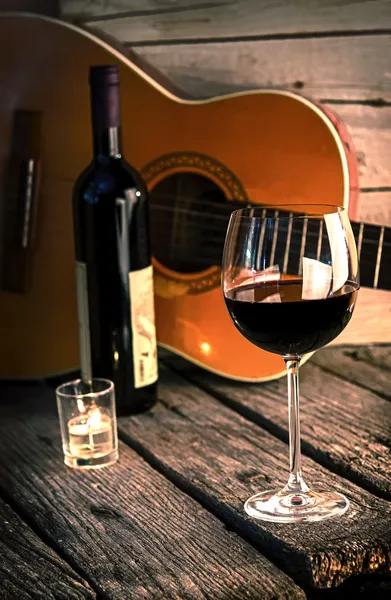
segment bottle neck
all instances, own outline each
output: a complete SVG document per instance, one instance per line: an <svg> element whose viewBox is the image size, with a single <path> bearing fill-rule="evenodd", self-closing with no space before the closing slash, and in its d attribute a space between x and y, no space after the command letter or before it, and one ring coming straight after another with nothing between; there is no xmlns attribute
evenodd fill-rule
<svg viewBox="0 0 391 600"><path fill-rule="evenodd" d="M118 158L121 156L121 120L120 109L119 84L99 84L97 85L91 85L91 107L94 157L105 156L103 157Z"/></svg>
<svg viewBox="0 0 391 600"><path fill-rule="evenodd" d="M120 158L122 154L121 137L121 131L120 127L112 127L98 130L93 129L93 149L94 159L103 156L113 158Z"/></svg>

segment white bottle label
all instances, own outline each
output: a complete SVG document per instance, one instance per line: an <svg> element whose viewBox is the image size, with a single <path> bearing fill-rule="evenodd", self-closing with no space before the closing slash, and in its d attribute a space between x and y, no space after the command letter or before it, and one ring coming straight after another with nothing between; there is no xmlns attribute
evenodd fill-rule
<svg viewBox="0 0 391 600"><path fill-rule="evenodd" d="M78 322L79 330L79 341L80 353L81 373L83 379L92 379L90 337L89 308L88 301L87 272L87 265L82 262L76 261L76 275L77 297Z"/></svg>
<svg viewBox="0 0 391 600"><path fill-rule="evenodd" d="M135 271L129 273L129 283L131 302L131 321L133 341L133 350L134 378L135 388L139 388L154 383L158 377L154 301L153 278L153 268L151 264L149 267Z"/></svg>

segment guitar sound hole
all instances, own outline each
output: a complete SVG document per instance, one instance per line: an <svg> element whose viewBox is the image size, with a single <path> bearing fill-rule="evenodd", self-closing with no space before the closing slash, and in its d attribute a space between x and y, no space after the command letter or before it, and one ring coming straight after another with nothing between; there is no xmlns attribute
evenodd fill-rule
<svg viewBox="0 0 391 600"><path fill-rule="evenodd" d="M178 272L185 273L196 273L204 270L211 266L220 266L226 230L231 209L223 191L216 183L204 176L190 172L180 172L168 176L157 184L150 192L151 222L151 238L153 255L165 266Z"/></svg>

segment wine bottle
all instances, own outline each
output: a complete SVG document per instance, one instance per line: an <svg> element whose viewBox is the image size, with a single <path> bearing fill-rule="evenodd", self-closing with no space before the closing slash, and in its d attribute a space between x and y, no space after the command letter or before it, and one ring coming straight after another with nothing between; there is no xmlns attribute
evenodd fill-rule
<svg viewBox="0 0 391 600"><path fill-rule="evenodd" d="M76 180L73 191L73 209L81 371L83 379L102 377L111 379L115 385L117 414L123 415L141 412L151 407L156 399L156 387L158 378L152 268L149 234L148 197L146 188L139 174L122 156L119 78L119 69L115 65L91 66L89 75L93 142L93 160Z"/></svg>

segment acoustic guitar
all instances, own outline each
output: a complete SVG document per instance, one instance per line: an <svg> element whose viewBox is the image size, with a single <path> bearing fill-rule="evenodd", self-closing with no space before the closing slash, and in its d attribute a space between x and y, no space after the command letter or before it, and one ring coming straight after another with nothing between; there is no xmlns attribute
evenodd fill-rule
<svg viewBox="0 0 391 600"><path fill-rule="evenodd" d="M283 359L255 348L238 333L227 314L220 289L220 259L229 213L239 205L314 202L348 206L351 219L357 216L357 168L351 142L342 124L322 107L296 94L274 90L263 90L201 100L189 99L137 56L72 25L44 17L14 13L0 16L0 129L1 201L0 378L32 378L64 373L78 368L79 360L71 201L72 183L91 158L88 70L91 64L116 63L120 67L124 155L142 173L150 191L158 343L217 373L240 380L263 381L284 374ZM356 224L355 230L360 246L365 286L387 285L380 252L390 240L388 230Z"/></svg>

